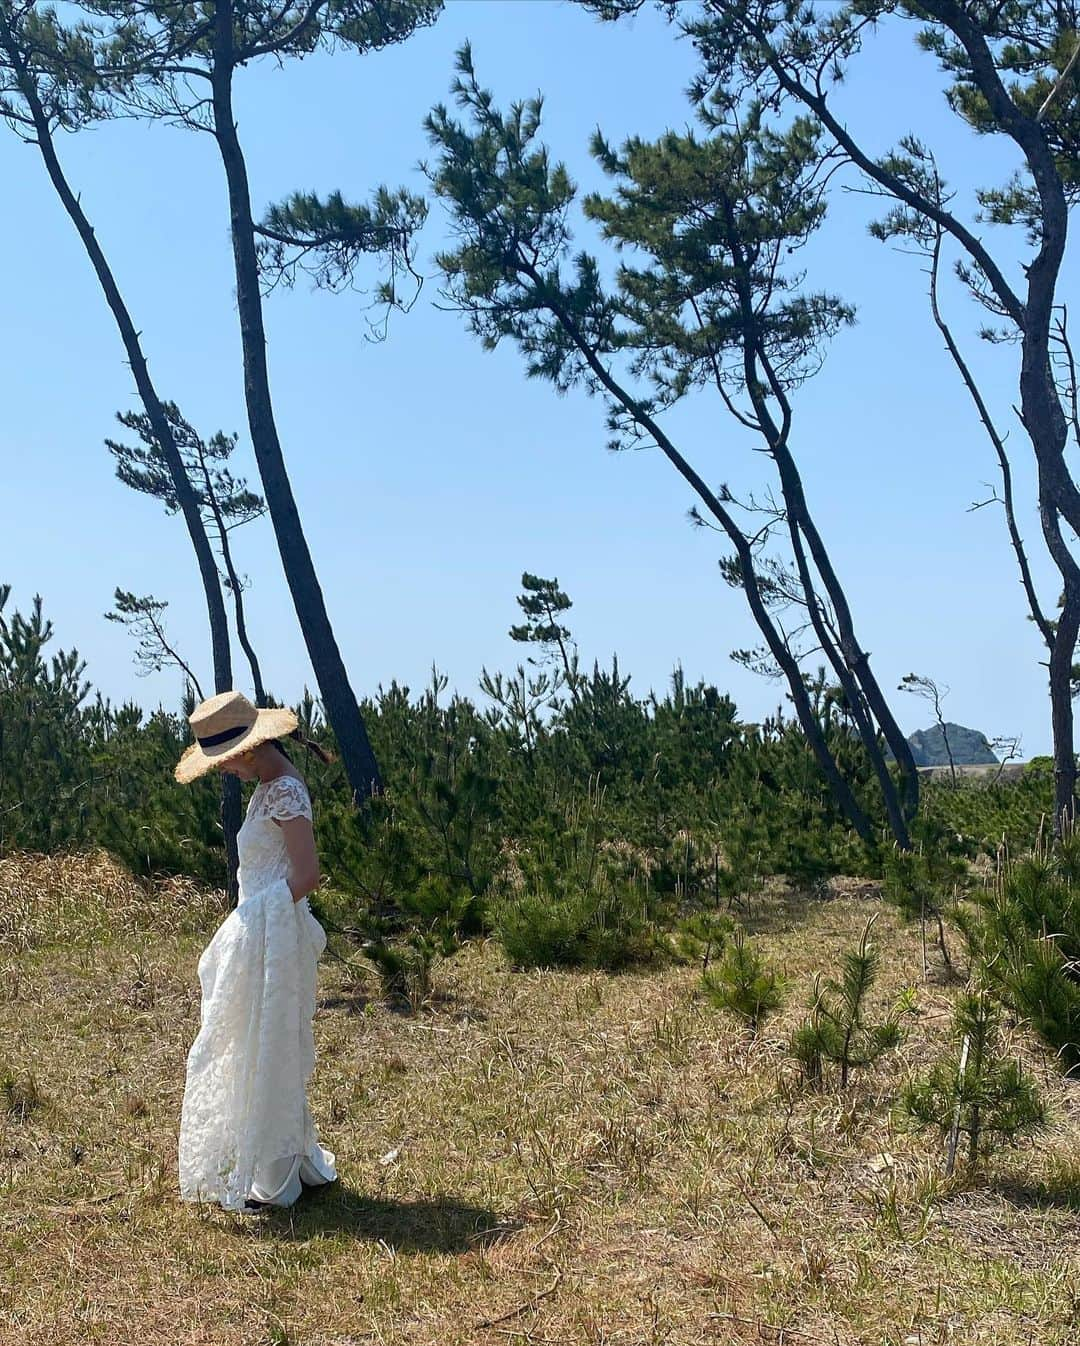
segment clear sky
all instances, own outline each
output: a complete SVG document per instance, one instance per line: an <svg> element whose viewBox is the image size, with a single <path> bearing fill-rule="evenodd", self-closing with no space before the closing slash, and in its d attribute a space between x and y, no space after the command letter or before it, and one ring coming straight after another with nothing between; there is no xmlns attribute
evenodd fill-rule
<svg viewBox="0 0 1080 1346"><path fill-rule="evenodd" d="M728 652L759 641L742 596L721 583L718 538L685 522L692 496L657 450L609 455L600 402L525 379L514 347L485 354L458 314L440 310L433 255L447 240L444 207L434 200L419 252L429 280L413 312L393 318L387 342L369 342L362 299L310 291L305 280L267 301L270 365L282 443L336 633L358 694L397 678L418 690L434 662L460 690L476 695L480 667L510 669L522 652L508 637L522 570L556 576L575 602L568 620L586 663L618 656L639 692L664 688L674 663L730 692L746 720L771 713L784 691L734 666ZM968 510L997 477L992 452L929 319L920 262L871 240L865 228L878 203L846 193L806 259L813 283L856 304L859 324L836 338L823 370L797 397L795 445L812 505L850 597L858 629L886 690L914 670L951 687L946 715L989 734L1023 734L1023 756L1050 751L1043 649L1029 621L999 509ZM116 585L169 600L169 633L210 684L204 605L183 523L117 482L103 438L116 433L114 412L137 405L118 335L72 227L51 190L36 151L0 129L2 299L0 334L0 575L23 610L40 591L63 648L78 647L93 683L111 697L178 706L180 675L135 676L128 635L104 617ZM440 21L399 48L360 58L349 53L245 72L238 78L238 118L257 210L299 188L365 199L379 182L423 190L424 114L448 95L455 50L470 38L478 74L501 104L544 91L544 139L585 191L602 183L586 147L596 125L613 141L688 126L693 53L653 11L612 27L559 0L450 0ZM123 121L63 140L60 150L140 328L157 386L204 432L240 430L237 466L258 482L246 435L226 202L220 163L209 136ZM877 150L911 128L931 137L966 209L975 183L1002 180L1013 161L1003 149L974 137L946 110L933 61L915 49L912 27L878 40L843 91L843 112ZM270 689L288 701L314 683L266 520L234 535L249 590L250 623ZM1014 416L1016 352L978 346L979 314L951 287L945 299L1014 448L1021 521L1048 609L1058 593L1039 535L1028 456ZM702 393L669 418L678 443L710 482L760 488L766 464L715 398ZM896 714L908 733L931 722L923 703L895 692Z"/></svg>

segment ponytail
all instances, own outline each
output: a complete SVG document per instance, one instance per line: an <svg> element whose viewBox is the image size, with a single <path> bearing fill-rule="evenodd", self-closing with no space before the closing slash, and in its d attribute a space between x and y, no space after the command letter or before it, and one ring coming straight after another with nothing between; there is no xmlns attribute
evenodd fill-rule
<svg viewBox="0 0 1080 1346"><path fill-rule="evenodd" d="M327 765L332 764L336 759L335 755L314 741L302 735L298 728L289 732L288 737L305 749L311 752L322 762ZM291 762L292 758L281 739L273 739L271 744Z"/></svg>

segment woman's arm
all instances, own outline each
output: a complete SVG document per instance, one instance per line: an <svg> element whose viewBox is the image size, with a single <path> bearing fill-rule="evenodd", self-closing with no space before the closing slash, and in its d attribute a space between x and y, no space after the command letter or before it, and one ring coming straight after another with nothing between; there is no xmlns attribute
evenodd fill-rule
<svg viewBox="0 0 1080 1346"><path fill-rule="evenodd" d="M295 903L317 888L320 881L320 870L311 821L307 817L299 816L286 819L275 819L283 834L289 861L288 883Z"/></svg>

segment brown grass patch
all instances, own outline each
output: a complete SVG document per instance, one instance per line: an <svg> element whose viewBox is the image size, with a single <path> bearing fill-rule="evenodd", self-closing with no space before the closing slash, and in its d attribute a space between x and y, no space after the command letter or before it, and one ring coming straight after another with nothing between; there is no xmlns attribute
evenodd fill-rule
<svg viewBox="0 0 1080 1346"><path fill-rule="evenodd" d="M210 891L181 876L147 883L134 877L103 850L87 854L40 856L17 855L0 858L0 956L49 945L81 946L96 940L167 930L190 933L204 930L209 922L222 917L227 909L223 894Z"/></svg>
<svg viewBox="0 0 1080 1346"><path fill-rule="evenodd" d="M0 1110L0 1341L5 1346L65 1346L77 1342L250 1346L485 1346L556 1342L595 1346L696 1346L703 1343L1061 1345L1075 1341L1080 1251L1077 1099L1024 1040L1017 1042L1054 1104L1055 1129L975 1177L944 1182L931 1144L893 1131L888 1110L905 1073L933 1058L948 1031L949 988L919 983L920 1010L901 1051L856 1080L846 1096L802 1092L783 1050L816 970L831 967L878 905L858 894L821 902L776 887L753 902L750 926L793 982L790 1003L755 1042L698 995L695 968L628 974L510 973L493 945L473 944L439 970L432 1008L412 1018L358 1002L340 964L322 962L312 1108L342 1176L335 1188L307 1193L292 1210L244 1217L178 1202L175 1149L186 1054L198 1025L197 955L224 909L220 898L146 890L96 858L0 868L0 925L36 891L53 915L28 914L36 936L3 944L0 1077L33 1082L34 1105ZM878 993L882 1006L921 974L920 939L884 909L875 929L889 952Z"/></svg>

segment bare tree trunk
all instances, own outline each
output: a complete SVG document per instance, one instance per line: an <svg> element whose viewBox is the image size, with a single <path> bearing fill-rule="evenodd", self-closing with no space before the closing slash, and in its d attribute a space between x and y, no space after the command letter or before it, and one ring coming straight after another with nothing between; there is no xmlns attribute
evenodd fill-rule
<svg viewBox="0 0 1080 1346"><path fill-rule="evenodd" d="M877 844L872 825L840 772L815 715L798 664L774 624L761 597L753 570L752 552L745 538L732 520L730 529L725 528L739 555L744 588L754 617L787 681L800 725L807 737L814 755L840 808L864 843L871 848ZM711 509L718 518L717 509Z"/></svg>
<svg viewBox="0 0 1080 1346"><path fill-rule="evenodd" d="M337 739L355 800L361 802L382 789L381 775L332 628L289 481L275 423L270 392L258 265L246 167L234 122L232 91L234 60L231 0L217 0L215 7L214 54L212 79L215 134L227 180L243 356L245 396L251 437L286 577L326 712Z"/></svg>
<svg viewBox="0 0 1080 1346"><path fill-rule="evenodd" d="M810 515L793 460L785 447L783 452L796 483L785 490L785 498L789 489L796 506L796 518L805 537L836 616L840 635L840 647L844 662L865 696L868 707L880 728L900 770L903 790L902 805L898 805L895 789L874 735L863 739L877 770L897 841L905 850L909 845L905 824L917 815L919 798L919 778L911 747L896 721L871 668L868 654L862 648L856 636L849 605L822 540Z"/></svg>
<svg viewBox="0 0 1080 1346"><path fill-rule="evenodd" d="M139 336L97 237L67 180L55 151L50 125L38 95L36 82L27 68L4 14L0 9L0 42L10 59L34 123L38 147L50 179L85 248L119 330L139 394L163 453L196 556L208 609L213 657L215 686L219 692L231 690L232 678L228 626L217 568L195 496L161 402L151 380ZM226 776L222 786L222 821L227 857L230 900L236 902L238 861L236 837L241 823L239 780Z"/></svg>
<svg viewBox="0 0 1080 1346"><path fill-rule="evenodd" d="M940 224L931 259L930 301L932 314L995 450L1002 476L1002 502L1010 539L1016 558L1029 611L1049 651L1049 686L1055 766L1055 836L1060 838L1065 821L1075 819L1076 767L1073 745L1072 658L1077 638L1078 608L1080 604L1080 570L1061 536L1056 511L1049 499L1042 511L1044 536L1055 538L1051 550L1065 583L1065 602L1060 620L1056 625L1044 614L1036 591L1026 551L1015 516L1011 465L1002 435L997 430L981 392L940 309L938 298L938 278L942 233ZM1077 379L1073 353L1062 317L1058 333L1067 358L1073 402L1073 429L1080 444L1080 420L1077 416Z"/></svg>
<svg viewBox="0 0 1080 1346"><path fill-rule="evenodd" d="M560 653L567 685L570 691L572 699L576 704L579 698L574 675L570 662L564 640L559 627L558 616L548 604L546 610L549 623L556 632L556 639Z"/></svg>
<svg viewBox="0 0 1080 1346"><path fill-rule="evenodd" d="M735 240L734 226L731 231L738 297L746 334L743 347L745 382L761 432L766 439L779 474L790 538L812 625L848 700L863 747L875 771L894 838L903 850L911 849L907 824L917 815L919 788L918 774L911 749L881 691L864 650L858 642L849 603L807 504L801 478L788 444L792 413L786 392L759 340L757 319L749 285L747 260ZM803 545L804 537L833 610L838 628L838 642L826 628ZM877 739L875 719L892 751L900 769L905 790L902 804ZM770 411L758 373L759 364L782 411L782 427Z"/></svg>
<svg viewBox="0 0 1080 1346"><path fill-rule="evenodd" d="M1044 538L1064 582L1063 603L1058 621L1048 623L1051 634L1048 642L1050 653L1049 670L1055 790L1054 835L1059 841L1069 823L1075 819L1077 810L1077 770L1075 753L1072 672L1080 625L1080 567L1062 535L1060 503L1064 493L1062 478L1070 479L1063 456L1058 464L1038 453L1039 509Z"/></svg>
<svg viewBox="0 0 1080 1346"><path fill-rule="evenodd" d="M1076 790L1077 778L1076 759L1073 747L1074 734L1073 694L1072 683L1073 656L1080 627L1080 585L1070 579L1066 583L1064 603L1056 626L1054 643L1050 658L1049 677L1053 733L1055 800L1054 836L1059 839L1076 818Z"/></svg>
<svg viewBox="0 0 1080 1346"><path fill-rule="evenodd" d="M238 639L248 660L252 675L256 705L260 707L266 706L267 700L259 663L247 631L242 594L242 586L234 565L226 532L222 530L222 548L223 558L229 579L229 586L233 596Z"/></svg>
<svg viewBox="0 0 1080 1346"><path fill-rule="evenodd" d="M248 635L242 595L242 584L234 563L228 533L228 526L222 513L202 449L202 441L196 437L197 450L202 471L206 501L213 515L226 572L233 597L238 638L248 660L252 675L256 705L263 708L267 703L265 689L262 681L260 665Z"/></svg>
<svg viewBox="0 0 1080 1346"><path fill-rule="evenodd" d="M788 519L791 539L810 616L823 651L832 666L844 693L862 743L877 776L891 830L898 845L905 851L911 848L906 818L884 755L879 748L876 730L861 689L852 670L824 622L812 577L806 559L799 525L789 513Z"/></svg>

